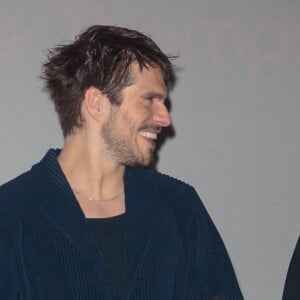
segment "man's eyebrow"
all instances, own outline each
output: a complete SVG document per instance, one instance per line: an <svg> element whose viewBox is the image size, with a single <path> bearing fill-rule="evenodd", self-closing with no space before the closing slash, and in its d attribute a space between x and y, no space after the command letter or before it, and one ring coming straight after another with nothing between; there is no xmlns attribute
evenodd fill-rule
<svg viewBox="0 0 300 300"><path fill-rule="evenodd" d="M163 100L167 98L167 94L163 93L153 92L147 92L143 94L142 97L145 98L156 98L161 99Z"/></svg>

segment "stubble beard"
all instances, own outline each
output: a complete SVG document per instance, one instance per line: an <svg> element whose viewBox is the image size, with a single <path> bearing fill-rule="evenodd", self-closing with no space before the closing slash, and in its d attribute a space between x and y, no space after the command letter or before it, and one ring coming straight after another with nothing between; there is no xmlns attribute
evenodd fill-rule
<svg viewBox="0 0 300 300"><path fill-rule="evenodd" d="M130 135L127 140L125 135L122 136L122 129L117 127L117 111L112 111L109 119L104 125L102 130L102 134L105 145L105 154L110 158L116 161L121 164L130 166L141 167L145 167L151 164L154 159L154 155L152 150L150 148L148 155L143 154L138 148L136 140L132 140ZM134 124L128 124L129 132L137 133L138 129L135 128Z"/></svg>

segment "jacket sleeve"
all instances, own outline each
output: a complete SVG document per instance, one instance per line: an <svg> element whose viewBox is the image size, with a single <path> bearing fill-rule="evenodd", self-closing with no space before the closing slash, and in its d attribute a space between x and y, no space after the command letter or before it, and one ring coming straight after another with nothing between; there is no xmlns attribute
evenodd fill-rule
<svg viewBox="0 0 300 300"><path fill-rule="evenodd" d="M0 299L13 300L18 299L18 293L16 273L17 272L16 267L16 262L14 259L13 254L14 252L12 243L10 239L8 229L0 213Z"/></svg>
<svg viewBox="0 0 300 300"><path fill-rule="evenodd" d="M283 295L282 300L294 299L298 299L300 294L300 286L299 282L300 276L300 238L299 236L292 258L289 267L285 283L284 291Z"/></svg>
<svg viewBox="0 0 300 300"><path fill-rule="evenodd" d="M188 295L189 300L209 299L214 300L220 299L227 300L237 300L244 299L239 288L231 262L221 237L194 189L192 189L192 199L194 202L194 213L191 223L189 235L190 239L189 254L189 272Z"/></svg>

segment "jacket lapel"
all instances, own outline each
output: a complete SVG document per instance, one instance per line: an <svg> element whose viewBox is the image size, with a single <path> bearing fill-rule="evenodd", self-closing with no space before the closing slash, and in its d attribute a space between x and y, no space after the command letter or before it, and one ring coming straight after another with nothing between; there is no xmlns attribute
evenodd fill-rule
<svg viewBox="0 0 300 300"><path fill-rule="evenodd" d="M125 176L126 216L125 258L125 264L123 288L123 293L124 299L129 299L136 279L138 278L145 256L146 252L151 241L152 225L155 221L157 197L157 185L152 181L152 177L146 175L148 172L142 169L127 167L125 172Z"/></svg>
<svg viewBox="0 0 300 300"><path fill-rule="evenodd" d="M105 263L98 244L89 228L84 215L56 159L59 151L51 149L39 164L33 166L32 170L35 193L38 193L38 200L37 207L40 212L62 232L65 236L86 258L93 266L96 272L111 290L111 294L113 294L113 288L110 274L106 267Z"/></svg>

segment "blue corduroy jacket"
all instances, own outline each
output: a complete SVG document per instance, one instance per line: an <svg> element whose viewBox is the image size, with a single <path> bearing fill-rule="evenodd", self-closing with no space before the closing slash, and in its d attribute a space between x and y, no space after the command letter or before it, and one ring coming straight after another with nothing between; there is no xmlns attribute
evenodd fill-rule
<svg viewBox="0 0 300 300"><path fill-rule="evenodd" d="M107 268L99 245L88 226L84 215L57 161L58 150L49 150L45 157L29 171L0 188L0 300L59 300L63 299L82 300L106 300L115 299L111 276ZM229 258L221 238L197 194L193 188L178 180L154 171L138 168L126 167L124 178L126 205L126 218L124 260L124 275L122 289L122 299L141 300L162 300L243 299Z"/></svg>

